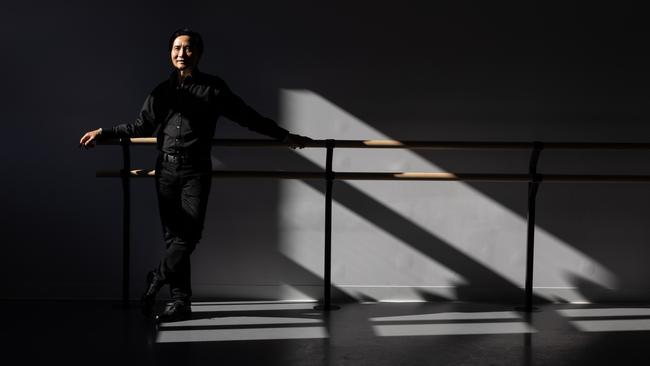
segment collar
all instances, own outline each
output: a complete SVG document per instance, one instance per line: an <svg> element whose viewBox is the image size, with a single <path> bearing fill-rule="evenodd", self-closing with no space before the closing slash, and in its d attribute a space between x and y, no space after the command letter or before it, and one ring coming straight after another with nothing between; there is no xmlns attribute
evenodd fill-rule
<svg viewBox="0 0 650 366"><path fill-rule="evenodd" d="M195 68L192 73L184 78L183 83L184 85L191 84L197 81L200 77L201 73L198 68ZM171 85L176 86L180 85L178 70L174 69L171 73L169 79Z"/></svg>

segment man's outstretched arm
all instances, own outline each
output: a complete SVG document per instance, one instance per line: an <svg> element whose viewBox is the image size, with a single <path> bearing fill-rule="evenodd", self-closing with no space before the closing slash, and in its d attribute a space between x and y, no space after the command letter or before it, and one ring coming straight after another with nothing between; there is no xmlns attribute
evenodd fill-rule
<svg viewBox="0 0 650 366"><path fill-rule="evenodd" d="M256 111L245 103L240 97L235 94L225 85L220 94L223 99L224 107L224 116L241 125L251 130L276 139L285 143L292 148L304 148L309 142L313 141L311 138L297 134L293 134L281 127L274 121L261 115Z"/></svg>
<svg viewBox="0 0 650 366"><path fill-rule="evenodd" d="M107 128L101 128L87 132L81 137L79 146L87 149L95 146L96 141L103 139L123 137L132 137L151 136L157 127L157 124L154 112L154 97L152 92L146 99L137 118L134 122L115 126Z"/></svg>

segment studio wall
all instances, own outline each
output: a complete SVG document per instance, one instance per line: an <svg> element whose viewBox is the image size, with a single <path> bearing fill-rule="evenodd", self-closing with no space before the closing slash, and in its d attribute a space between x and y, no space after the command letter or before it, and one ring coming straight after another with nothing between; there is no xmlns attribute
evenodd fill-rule
<svg viewBox="0 0 650 366"><path fill-rule="evenodd" d="M121 168L120 148L104 145L88 151L78 150L77 141L86 130L132 121L150 90L169 75L168 35L178 27L189 26L203 33L207 48L200 69L220 76L253 107L291 131L317 138L458 141L647 142L648 53L642 45L648 33L635 9L563 3L409 2L387 5L369 1L311 3L294 1L184 2L27 2L3 5L5 43L3 100L5 140L1 145L4 264L0 269L3 298L119 299L121 292L121 187L118 179L96 178L95 171ZM520 183L340 182L334 185L333 279L337 301L420 300L521 301L525 256L526 185ZM193 256L193 282L197 299L319 299L322 293L324 182L315 181L250 180L235 178L214 181L203 239ZM538 195L535 294L544 301L647 301L650 284L645 258L649 255L647 225L650 184L558 184L544 183ZM387 151L336 150L335 171L431 171L493 173L527 173L529 152ZM142 291L145 274L164 251L153 180L136 178L132 183L131 297ZM543 151L539 172L574 174L648 174L647 151ZM214 169L273 169L314 171L324 168L324 151L315 149L291 150L213 148ZM224 119L218 123L217 138L264 138ZM133 167L152 168L155 157L153 147L133 147Z"/></svg>

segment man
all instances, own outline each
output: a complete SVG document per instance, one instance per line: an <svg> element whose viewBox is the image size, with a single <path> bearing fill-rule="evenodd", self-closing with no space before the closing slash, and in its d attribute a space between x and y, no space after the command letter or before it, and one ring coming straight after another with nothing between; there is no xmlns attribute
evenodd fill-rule
<svg viewBox="0 0 650 366"><path fill-rule="evenodd" d="M174 69L169 79L159 84L146 99L139 115L133 123L119 125L109 128L102 128L85 133L80 141L80 146L87 148L94 146L96 140L110 138L152 136L156 131L158 155L156 166L156 183L160 214L166 247L165 255L155 269L148 274L146 288L141 301L144 314L151 314L157 293L164 284L168 284L173 302L156 318L159 323L189 319L191 315L191 305L190 256L201 237L211 182L211 165L210 152L217 119L222 115L252 130L285 142L290 148L301 148L312 139L290 133L268 118L263 117L246 104L218 77L202 73L197 67L203 51L203 43L200 34L184 27L173 33L168 44Z"/></svg>

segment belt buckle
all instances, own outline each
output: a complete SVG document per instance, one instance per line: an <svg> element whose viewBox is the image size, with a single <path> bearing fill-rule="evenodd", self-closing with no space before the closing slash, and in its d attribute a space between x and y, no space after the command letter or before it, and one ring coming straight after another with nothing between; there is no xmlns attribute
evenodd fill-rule
<svg viewBox="0 0 650 366"><path fill-rule="evenodd" d="M179 164L182 160L182 156L178 155L174 155L166 153L165 154L165 160L172 163Z"/></svg>

